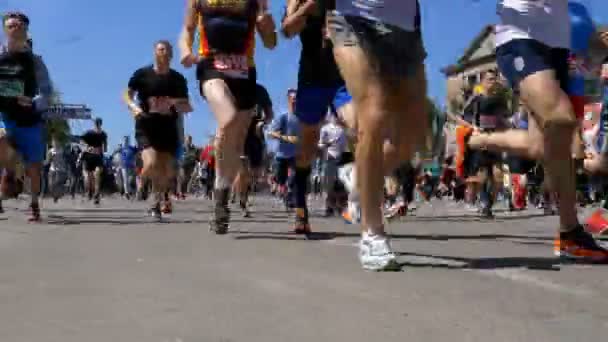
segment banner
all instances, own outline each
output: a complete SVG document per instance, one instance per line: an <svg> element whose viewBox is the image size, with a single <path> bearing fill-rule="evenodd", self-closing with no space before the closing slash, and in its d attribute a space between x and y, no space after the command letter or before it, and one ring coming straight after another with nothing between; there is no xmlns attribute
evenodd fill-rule
<svg viewBox="0 0 608 342"><path fill-rule="evenodd" d="M42 116L47 119L63 119L67 120L71 119L82 120L92 120L92 110L84 105L72 105L60 104L51 106L46 113Z"/></svg>

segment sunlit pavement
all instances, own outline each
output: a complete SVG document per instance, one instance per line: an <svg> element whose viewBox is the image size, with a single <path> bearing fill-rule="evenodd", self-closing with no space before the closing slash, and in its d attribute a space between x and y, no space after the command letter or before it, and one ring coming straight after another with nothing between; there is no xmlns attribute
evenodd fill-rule
<svg viewBox="0 0 608 342"><path fill-rule="evenodd" d="M498 210L494 221L478 220L473 213L447 201L421 205L415 215L391 224L388 229L394 236L393 245L401 254L403 273L366 273L359 268L356 249L357 227L343 224L339 219L312 218L313 227L319 232L311 241L288 233L290 219L274 199L256 198L251 219L242 219L235 207L231 234L219 237L208 233L209 203L198 199L174 203L176 212L162 224L145 216L146 204L105 198L100 209L79 200L66 199L58 204L46 201L43 208L44 224L28 224L16 207L26 208L26 202L6 202L7 213L0 215L0 341L88 342L129 341L187 342L320 341L526 341L602 341L608 334L608 266L558 265L552 254L552 240L558 217L545 217L535 210L511 214ZM315 214L322 213L317 203Z"/></svg>

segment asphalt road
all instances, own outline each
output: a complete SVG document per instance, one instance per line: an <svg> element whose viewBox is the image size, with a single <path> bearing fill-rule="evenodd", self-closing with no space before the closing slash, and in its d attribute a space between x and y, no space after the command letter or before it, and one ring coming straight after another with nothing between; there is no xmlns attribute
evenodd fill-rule
<svg viewBox="0 0 608 342"><path fill-rule="evenodd" d="M356 256L357 228L335 219L312 218L314 228L320 232L312 242L288 233L288 216L272 198L256 198L253 219L234 218L230 235L216 236L208 232L209 203L193 199L175 204L176 212L164 223L155 223L144 215L145 204L105 198L100 209L79 200L66 199L57 204L45 202L43 224L28 224L17 208L26 208L26 202L6 202L7 213L0 216L0 342L86 342L129 341L164 342L415 341L526 341L602 341L608 337L608 266L559 265L552 255L552 239L558 218L541 216L537 210L511 214L498 211L496 221L479 221L472 213L445 201L422 205L415 215L389 225L395 249L401 253L402 273L372 273L361 271Z"/></svg>

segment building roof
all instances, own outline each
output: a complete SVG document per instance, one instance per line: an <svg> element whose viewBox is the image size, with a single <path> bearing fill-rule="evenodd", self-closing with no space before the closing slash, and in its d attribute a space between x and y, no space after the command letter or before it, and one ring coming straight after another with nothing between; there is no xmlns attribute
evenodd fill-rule
<svg viewBox="0 0 608 342"><path fill-rule="evenodd" d="M471 59L474 53L480 49L481 45L486 39L489 36L494 32L494 25L486 25L481 31L471 42L464 52L462 56L458 59L456 64L449 65L441 69L441 72L449 76L453 74L458 73L470 66L470 65L486 61L486 59L490 59L490 60L494 58L494 54L475 59Z"/></svg>

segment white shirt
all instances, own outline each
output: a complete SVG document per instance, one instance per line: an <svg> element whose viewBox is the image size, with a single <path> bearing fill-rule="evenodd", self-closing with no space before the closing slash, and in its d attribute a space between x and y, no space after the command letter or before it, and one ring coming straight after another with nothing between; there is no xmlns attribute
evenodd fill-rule
<svg viewBox="0 0 608 342"><path fill-rule="evenodd" d="M321 128L319 144L319 148L327 148L327 156L333 158L339 158L346 149L347 145L346 137L344 129L340 126L334 123L328 123Z"/></svg>
<svg viewBox="0 0 608 342"><path fill-rule="evenodd" d="M343 15L350 15L360 17L379 22L396 26L407 31L415 31L415 21L417 10L417 0L336 0L336 10Z"/></svg>
<svg viewBox="0 0 608 342"><path fill-rule="evenodd" d="M568 0L498 0L497 12L502 22L495 27L495 35L496 46L500 46L513 40L518 39L532 39L542 43L552 48L565 48L569 49L571 45L571 27L568 9Z"/></svg>
<svg viewBox="0 0 608 342"><path fill-rule="evenodd" d="M596 123L591 129L585 130L584 130L582 135L583 141L585 147L585 151L586 153L590 153L594 155L598 154L598 152L596 146L597 136L599 132L599 123Z"/></svg>
<svg viewBox="0 0 608 342"><path fill-rule="evenodd" d="M65 155L63 149L50 148L48 152L49 159L50 165L50 171L59 172L61 171L66 172L67 170L67 164L65 159Z"/></svg>

